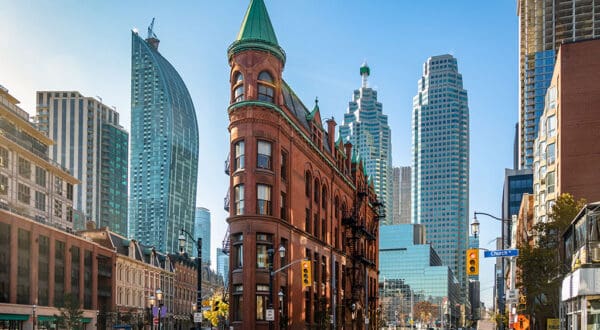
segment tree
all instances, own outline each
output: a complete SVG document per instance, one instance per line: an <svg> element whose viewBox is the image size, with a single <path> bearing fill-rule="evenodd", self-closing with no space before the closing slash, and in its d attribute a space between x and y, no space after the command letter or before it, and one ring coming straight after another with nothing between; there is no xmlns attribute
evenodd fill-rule
<svg viewBox="0 0 600 330"><path fill-rule="evenodd" d="M550 212L548 222L538 222L533 228L537 233L537 239L533 248L526 243L518 247L520 251L517 260L520 275L517 279L517 285L522 295L526 295L526 304L520 310L530 315L534 324L538 324L543 327L547 318L558 318L560 297L559 293L561 284L565 271L560 255L559 244L562 234L585 204L585 200L581 199L577 201L569 194L562 194L557 199Z"/></svg>
<svg viewBox="0 0 600 330"><path fill-rule="evenodd" d="M414 306L414 314L415 312L414 318L425 324L430 324L438 318L439 310L438 306L433 304L428 301L418 301Z"/></svg>
<svg viewBox="0 0 600 330"><path fill-rule="evenodd" d="M83 324L82 320L83 314L78 298L73 293L67 293L64 297L64 301L62 305L58 307L60 314L60 316L54 315L56 319L59 326L68 330L76 329L80 329Z"/></svg>

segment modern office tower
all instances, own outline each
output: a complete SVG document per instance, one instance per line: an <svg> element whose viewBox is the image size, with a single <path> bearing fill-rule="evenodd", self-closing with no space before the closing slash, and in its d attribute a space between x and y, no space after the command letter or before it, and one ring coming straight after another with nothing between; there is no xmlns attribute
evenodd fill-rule
<svg viewBox="0 0 600 330"><path fill-rule="evenodd" d="M600 3L596 0L519 0L517 4L517 15L519 16L520 44L519 56L520 60L520 102L519 125L519 142L520 168L531 168L533 164L534 152L534 141L539 130L539 120L544 110L544 100L552 75L556 52L562 43L593 38L600 36Z"/></svg>
<svg viewBox="0 0 600 330"><path fill-rule="evenodd" d="M158 51L159 40L154 33L152 24L148 29L148 37L145 41L134 29L132 36L131 119L131 154L129 220L129 235L145 243L153 245L159 250L169 253L179 252L178 237L182 228L192 233L194 226L194 216L196 197L198 158L198 130L195 111L190 95L183 81L175 69ZM191 251L196 249L191 240L187 240L185 251Z"/></svg>
<svg viewBox="0 0 600 330"><path fill-rule="evenodd" d="M217 260L217 274L221 276L223 280L224 286L226 288L228 287L229 281L229 255L225 253L224 252L222 248L217 248L216 258Z"/></svg>
<svg viewBox="0 0 600 330"><path fill-rule="evenodd" d="M354 148L366 164L367 173L374 182L375 189L379 199L384 202L387 218L381 220L383 224L393 222L393 196L392 187L393 183L391 133L387 118L382 111L382 104L377 101L377 91L367 86L370 69L365 62L360 68L360 74L362 78L361 88L354 90L352 99L349 103L347 111L344 115L343 123L339 130L342 142L351 142Z"/></svg>
<svg viewBox="0 0 600 330"><path fill-rule="evenodd" d="M74 188L74 208L84 213L86 221L93 221L97 227L108 227L113 231L127 236L128 162L128 134L119 123L119 114L112 108L93 97L86 97L75 91L37 91L37 121L39 129L56 143L49 147L50 158L69 170L82 183ZM75 229L85 229L81 226Z"/></svg>
<svg viewBox="0 0 600 330"><path fill-rule="evenodd" d="M467 283L465 264L469 230L469 115L467 92L463 87L462 75L458 71L457 59L450 55L431 56L423 65L423 75L418 82L418 93L413 100L412 129L412 219L414 223L426 225L428 235L427 239L442 259L443 264L450 267L459 280L463 293L463 301L466 301Z"/></svg>
<svg viewBox="0 0 600 330"><path fill-rule="evenodd" d="M431 327L435 324L449 328L448 321L456 327L461 317L460 307L456 305L463 303L460 286L450 267L443 265L441 259L433 248L426 240L426 233L425 226L413 224L400 224L380 226L380 242L379 257L380 263L379 288L382 313L387 321L387 325L409 326L407 321L410 313L410 300L414 306L420 302L427 302L434 306L431 317L428 323ZM419 316L413 315L416 321Z"/></svg>
<svg viewBox="0 0 600 330"><path fill-rule="evenodd" d="M393 213L387 216L392 218L391 224L396 224L400 223L400 167L393 167L392 170L393 175L392 176L392 205Z"/></svg>
<svg viewBox="0 0 600 330"><path fill-rule="evenodd" d="M411 211L411 166L404 166L400 168L400 219L399 223L404 224L408 224L412 222L411 219L412 214Z"/></svg>
<svg viewBox="0 0 600 330"><path fill-rule="evenodd" d="M597 142L600 113L600 54L600 39L561 44L559 49L553 75L546 96L545 110L540 119L540 126L534 149L533 183L534 187L534 222L545 222L551 211L556 199L563 193L569 193L576 199L584 198L588 201L600 201L600 182L596 164L600 164L600 146Z"/></svg>
<svg viewBox="0 0 600 330"><path fill-rule="evenodd" d="M20 215L64 230L71 231L76 227L77 215L73 208L74 188L80 182L71 175L66 168L51 160L48 153L49 148L55 142L38 130L34 124L30 122L28 113L18 106L19 102L6 88L0 85L0 208Z"/></svg>
<svg viewBox="0 0 600 330"><path fill-rule="evenodd" d="M226 171L230 180L230 189L226 199L230 237L229 325L234 329L303 328L324 329L332 325L338 329L366 324L377 317L378 237L380 203L360 156L352 153L352 144L335 141L336 122L328 118L325 128L317 103L310 112L282 76L286 58L285 52L279 45L263 0L251 0L236 40L228 48L230 103L226 110L229 119L230 147Z"/></svg>
<svg viewBox="0 0 600 330"><path fill-rule="evenodd" d="M206 208L202 207L195 207L194 234L194 238L202 238L202 263L210 265L211 264L210 255L211 229L211 215L210 211ZM198 252L197 248L194 248L194 256L198 258Z"/></svg>
<svg viewBox="0 0 600 330"><path fill-rule="evenodd" d="M532 168L527 169L505 169L505 176L502 199L502 219L512 219L512 217L518 215L521 205L522 199L524 194L529 194L533 193L533 177ZM504 242L505 248L511 247L512 243L511 235L512 231L512 221L506 221L504 222L497 222L504 232L505 241Z"/></svg>

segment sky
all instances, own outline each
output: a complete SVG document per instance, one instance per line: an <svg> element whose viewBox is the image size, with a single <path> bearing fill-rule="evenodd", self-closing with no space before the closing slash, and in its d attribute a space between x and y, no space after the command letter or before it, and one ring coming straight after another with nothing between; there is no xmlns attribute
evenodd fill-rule
<svg viewBox="0 0 600 330"><path fill-rule="evenodd" d="M372 70L368 85L376 89L392 131L393 166L410 166L412 101L426 59L434 55L451 54L458 59L458 66L468 93L470 113L470 214L477 211L500 216L504 169L513 167L514 128L518 118L518 20L515 0L486 1L304 0L300 1L265 0L276 35L287 56L283 77L310 109L318 96L322 118L335 118L340 125L354 89L360 88L359 66L366 60ZM14 1L0 0L0 81L31 115L35 115L35 92L39 90L59 90L78 91L89 97L101 97L104 104L116 107L121 117L121 125L130 131L131 30L137 28L144 37L151 20L155 17L154 31L161 41L159 50L179 72L190 91L197 114L199 129L199 167L197 205L211 210L211 258L214 268L216 248L220 247L227 227L223 202L230 181L223 171L229 147L227 107L229 103L229 68L226 51L237 35L249 0L189 1L86 1L70 0L40 1L26 0ZM494 260L484 258L481 254L481 299L488 306L492 306L493 292ZM494 238L500 235L500 222L480 215L480 244L482 248L495 249Z"/></svg>

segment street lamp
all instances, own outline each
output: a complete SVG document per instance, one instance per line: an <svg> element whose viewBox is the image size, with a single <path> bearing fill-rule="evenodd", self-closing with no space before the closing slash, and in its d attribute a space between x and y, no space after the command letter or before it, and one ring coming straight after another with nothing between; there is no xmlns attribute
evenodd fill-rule
<svg viewBox="0 0 600 330"><path fill-rule="evenodd" d="M200 309L200 306L202 306L202 272L201 268L202 262L202 239L200 236L196 241L191 234L182 228L178 239L180 248L180 253L183 254L186 242L186 238L184 233L188 235L191 240L196 243L198 255L197 260L197 298L196 303L197 309ZM200 324L196 323L196 329L200 329Z"/></svg>
<svg viewBox="0 0 600 330"><path fill-rule="evenodd" d="M148 302L150 306L150 318L151 330L153 327L154 317L153 308L156 302L156 298L154 295L150 295L148 298Z"/></svg>
<svg viewBox="0 0 600 330"><path fill-rule="evenodd" d="M163 292L159 289L157 289L156 292L156 299L158 303L158 330L161 330L161 311L163 304Z"/></svg>
<svg viewBox="0 0 600 330"><path fill-rule="evenodd" d="M504 250L505 248L505 238L504 231L505 233L504 223L510 223L511 219L505 219L497 217L487 213L474 211L473 221L471 224L472 233L476 238L479 231L479 223L477 219L477 215L484 215L501 222L501 249ZM500 293L499 306L500 311L503 318L505 314L505 305L504 301L505 291L504 289L505 285L505 274L504 261L504 257L501 257L501 269L502 289ZM500 329L503 330L504 328L504 324L502 321Z"/></svg>

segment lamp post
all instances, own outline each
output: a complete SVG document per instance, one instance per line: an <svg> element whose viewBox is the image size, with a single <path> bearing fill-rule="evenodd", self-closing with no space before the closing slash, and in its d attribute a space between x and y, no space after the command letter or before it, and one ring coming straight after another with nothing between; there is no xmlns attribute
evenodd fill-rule
<svg viewBox="0 0 600 330"><path fill-rule="evenodd" d="M505 248L505 238L504 231L505 233L504 223L508 223L512 220L500 218L484 212L479 212L475 211L474 214L473 221L471 224L472 233L476 238L479 231L479 227L480 223L477 219L477 215L484 215L501 222L501 249L504 250ZM501 273L502 285L501 289L499 303L499 307L502 317L500 329L504 330L505 303L505 291L504 289L505 285L504 281L505 281L504 257L501 257Z"/></svg>
<svg viewBox="0 0 600 330"><path fill-rule="evenodd" d="M148 302L150 306L150 328L153 329L154 327L154 317L153 308L156 302L156 297L153 295L152 295L148 297Z"/></svg>
<svg viewBox="0 0 600 330"><path fill-rule="evenodd" d="M202 239L200 236L196 241L191 234L182 228L181 227L181 232L178 239L180 248L180 253L183 254L186 241L186 237L185 237L184 233L188 235L191 240L196 243L198 255L197 260L197 296L196 305L197 309L200 309L202 305L202 272L201 268L202 262ZM200 328L200 324L196 323L196 329L199 330Z"/></svg>
<svg viewBox="0 0 600 330"><path fill-rule="evenodd" d="M158 305L158 330L161 330L161 311L163 304L163 292L159 289L157 289L156 292L156 298Z"/></svg>
<svg viewBox="0 0 600 330"><path fill-rule="evenodd" d="M273 303L275 297L273 291L273 279L275 274L284 269L285 269L295 263L300 261L300 260L291 263L276 270L274 270L273 265L273 261L274 251L272 247L267 250L268 257L269 271L269 300L268 309L274 310ZM280 245L278 249L279 254L281 258L285 257L286 250L284 246ZM269 320L269 329L273 329L273 320ZM283 292L278 292L281 294L280 299L283 299ZM273 316L275 314L273 310Z"/></svg>
<svg viewBox="0 0 600 330"><path fill-rule="evenodd" d="M33 305L32 306L32 316L33 330L36 330L36 310L37 306L35 304Z"/></svg>

